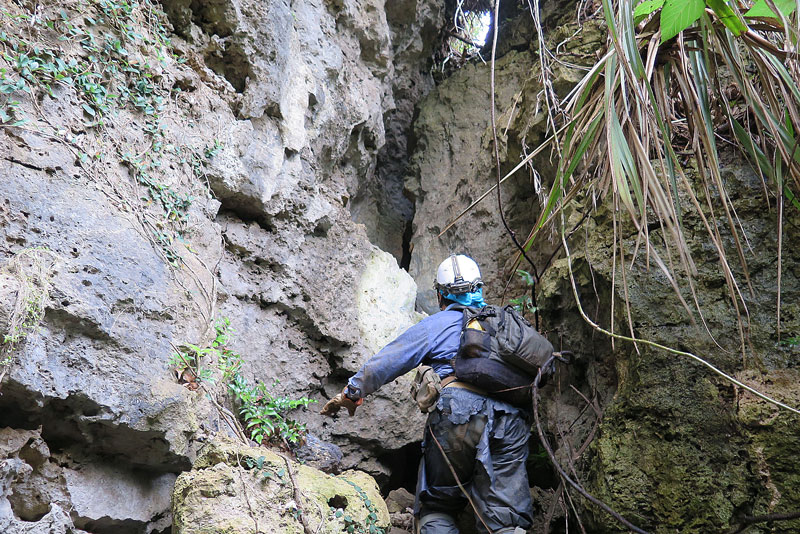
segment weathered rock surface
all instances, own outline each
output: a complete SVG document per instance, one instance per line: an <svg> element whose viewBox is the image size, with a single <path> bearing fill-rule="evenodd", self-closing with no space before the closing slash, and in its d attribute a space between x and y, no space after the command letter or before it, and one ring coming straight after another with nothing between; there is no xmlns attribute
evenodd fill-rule
<svg viewBox="0 0 800 534"><path fill-rule="evenodd" d="M412 161L414 175L406 185L415 200L416 212L412 242L413 252L409 271L419 284L418 300L420 308L428 313L437 311L437 301L432 285L439 262L451 253L465 253L477 259L487 284L486 296L494 296L495 288L503 285L494 259L507 245L496 213L496 199L485 200L458 229L439 238L438 234L459 211L492 185L492 156L488 150L489 95L486 82L488 74L486 67L476 64L466 66L441 84L421 103L418 117L414 124L417 146ZM506 102L520 90L533 64L531 56L525 52L507 56L498 63L497 74L500 102ZM514 195L508 185L504 190L504 198L507 203Z"/></svg>
<svg viewBox="0 0 800 534"><path fill-rule="evenodd" d="M670 354L640 343L637 350L625 343L607 354L613 356L619 381L615 398L607 406L590 465L591 482L600 495L648 530L663 532L671 530L728 530L738 526L744 518L796 509L800 503L796 490L797 466L784 460L800 454L800 441L786 430L795 425L797 417L738 388L685 356ZM694 209L686 208L683 219L689 249L698 269L694 290L703 316L695 312L693 325L666 279L653 264L648 271L645 257L638 256L627 273L627 294L635 336L693 353L752 387L796 407L800 398L796 370L791 362L797 347L778 343L776 327L777 271L776 213L764 212L761 179L742 161L724 155L721 169L730 199L753 250L746 254L753 292L742 289L749 314L746 349L742 352L736 317L714 249L704 242L702 222ZM611 214L601 209L592 219L588 243L576 239L574 266L585 309L595 307L593 284L600 289L601 299L611 287L612 268ZM800 259L796 250L785 250L781 293L785 304L782 319L783 332L795 332L800 326L795 309L800 294L800 278L794 267ZM548 297L558 299L566 310L569 288L563 259L555 265L544 290ZM742 272L735 259L732 238L723 215L717 212L717 221L734 271ZM626 313L616 310L614 331L630 335ZM622 531L607 518L597 515L598 530ZM796 522L775 523L770 532L794 532ZM637 234L623 229L625 249L633 251ZM691 307L692 297L684 275L678 281ZM616 302L626 302L617 271ZM797 226L791 225L783 239L798 239ZM600 317L601 324L609 329L610 318ZM800 220L795 212L788 218Z"/></svg>
<svg viewBox="0 0 800 534"><path fill-rule="evenodd" d="M427 2L397 2L387 8L382 0L294 3L227 0L204 3L175 0L162 3L170 22L148 1L111 14L107 5L68 2L6 5L0 16L3 31L14 40L22 35L17 20L33 16L44 23L25 33L26 42L49 49L65 60L88 61L87 41L63 35L95 35L101 48L112 33L123 41L127 71L117 54L102 55L103 72L126 72L123 87L140 91L138 100L102 113L75 80L16 94L15 115L28 121L25 126L0 128L0 262L5 266L23 251L46 248L48 289L42 319L14 346L13 361L0 385L0 427L41 430L41 439L52 452L69 456L70 473L60 473L58 487L75 490L75 500L55 500L48 513L37 500L14 508L14 529L22 529L20 517L42 516L37 525L58 524L67 509L76 528L100 531L122 528L161 530L157 512L145 494L160 502L171 477L190 466L198 448L210 433L227 430L204 390L191 391L177 382L167 361L185 342L205 347L213 337L213 320L227 316L235 332L232 348L244 356L246 378L272 384L273 393L324 401L343 387L346 379L373 351L416 320L413 282L390 256L374 247L368 237L387 243L400 255L403 229L383 209L352 209L353 198L372 206L383 185L373 178L388 123L397 142L404 141L415 99L430 87L428 69L416 62L427 55L442 9ZM357 425L322 420L313 409L299 416L324 443L335 442L321 461L334 471L360 464L386 481L390 468L377 458L419 441L421 418L407 401L407 383L386 387L366 408ZM5 334L13 307L20 302L19 280L0 267L0 333ZM85 497L97 488L140 496L110 511ZM168 44L157 34L171 23L177 33ZM397 422L385 433L370 417ZM224 401L224 388L206 384L212 396ZM0 64L9 77L20 75L4 57ZM124 35L112 20L129 21L132 32ZM15 494L24 495L26 483L15 483ZM372 225L368 233L353 217ZM107 91L119 90L111 76Z"/></svg>
<svg viewBox="0 0 800 534"><path fill-rule="evenodd" d="M424 418L409 397L411 374L401 377L380 389L359 408L357 417L342 416L324 421L314 417L304 419L325 439L333 441L341 446L346 455L343 467L364 469L385 481L389 473L388 467L375 458L389 451L395 451L421 439ZM333 396L344 387L346 380L374 353L422 317L414 309L416 286L408 273L397 268L396 260L388 253L373 249L369 257L365 259L356 294L357 321L361 350L347 354L332 377L341 376L341 380L330 380L326 385L326 395Z"/></svg>
<svg viewBox="0 0 800 534"><path fill-rule="evenodd" d="M415 101L431 88L430 56L442 17L442 7L430 2L404 1L386 3L382 0L349 0L333 3L316 1L292 4L281 1L260 2L231 0L202 5L184 0L165 1L165 8L175 28L203 57L206 65L225 80L233 110L239 119L220 139L224 146L208 173L211 186L227 206L249 218L270 219L281 213L309 212L309 225L331 226L330 202L349 208L355 220L366 224L369 238L401 259L404 228L413 214L413 207L402 195L403 166L407 155L405 146ZM381 149L381 172L376 173L376 155ZM318 190L324 181L326 191Z"/></svg>
<svg viewBox="0 0 800 534"><path fill-rule="evenodd" d="M411 253L407 250L415 204L403 193L413 138L412 126L417 102L433 88L432 59L444 17L444 5L438 2L424 2L415 0L385 2L386 18L389 25L394 59L394 74L391 78L392 90L392 103L385 106L384 127L386 142L379 150L375 173L364 177L350 207L354 220L365 225L371 242L394 255L400 261L408 261Z"/></svg>
<svg viewBox="0 0 800 534"><path fill-rule="evenodd" d="M227 441L213 441L202 450L192 470L179 475L173 495L173 533L178 534L208 534L212 533L255 534L261 532L304 533L303 520L311 531L331 534L345 531L349 524L369 530L369 525L381 528L389 527L389 514L373 479L363 472L348 471L337 477L328 475L304 465L289 461L268 449L246 447Z"/></svg>
<svg viewBox="0 0 800 534"><path fill-rule="evenodd" d="M28 336L6 379L0 399L0 425L42 426L45 439L67 445L78 444L87 451L119 456L131 465L154 466L163 471L181 469L189 465L193 447L191 441L205 430L217 429L215 418L199 395L187 391L170 379L165 359L171 351L170 342L175 339L176 310L187 303L158 253L108 201L103 194L70 177L78 173L66 148L54 147L47 151L31 151L32 138L11 143L11 136L0 137L0 145L8 158L0 160L7 222L0 231L6 253L20 246L8 246L21 239L25 249L46 248L52 256L51 289L41 328ZM10 158L41 168L57 169L52 176L42 171L38 180L32 180L30 168L11 162Z"/></svg>
<svg viewBox="0 0 800 534"><path fill-rule="evenodd" d="M122 467L102 458L62 452L53 455L38 430L20 430L1 428L0 433L0 454L4 459L0 463L3 480L0 496L0 527L4 527L3 532L46 532L54 534L73 532L118 532L124 534L134 534L164 531L170 524L170 497L176 476L170 473L162 474Z"/></svg>
<svg viewBox="0 0 800 534"><path fill-rule="evenodd" d="M415 201L414 231L411 244L413 250L409 270L419 286L418 306L428 314L436 311L436 298L432 285L439 262L451 253L466 253L479 261L486 284L485 294L490 301L517 296L524 291L513 272L514 246L501 221L496 192L488 196L453 227L440 237L442 230L476 199L495 185L497 180L492 140L489 85L490 69L488 64L473 63L464 67L442 82L420 103L418 116L414 122L415 147L406 184L407 192ZM496 121L503 177L542 141L547 118L541 107L539 64L529 37L532 31L527 21L524 42L498 59L496 67ZM523 169L501 185L503 209L510 228L517 233L517 239L523 242L539 214L541 189L552 177L553 163L545 154L533 159L534 166ZM582 27L579 37L565 41L566 54L577 63L585 63L587 55L603 45L605 36L599 31L596 22L589 21ZM553 75L555 86L565 93L579 78L579 71L557 66ZM540 268L553 251L554 245L544 242L527 254ZM568 26L551 37L557 43L578 28ZM524 260L519 268L530 271L531 267ZM520 20L530 19L530 14L523 13Z"/></svg>

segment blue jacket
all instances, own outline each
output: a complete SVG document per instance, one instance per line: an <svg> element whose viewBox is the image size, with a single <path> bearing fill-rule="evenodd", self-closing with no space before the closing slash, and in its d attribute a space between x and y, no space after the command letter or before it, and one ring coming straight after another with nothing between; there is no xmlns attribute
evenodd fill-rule
<svg viewBox="0 0 800 534"><path fill-rule="evenodd" d="M450 363L458 349L462 324L462 311L450 309L456 305L450 305L446 310L433 314L411 327L369 359L348 382L347 395L354 400L369 395L381 387L423 363L430 365L443 378L454 373Z"/></svg>

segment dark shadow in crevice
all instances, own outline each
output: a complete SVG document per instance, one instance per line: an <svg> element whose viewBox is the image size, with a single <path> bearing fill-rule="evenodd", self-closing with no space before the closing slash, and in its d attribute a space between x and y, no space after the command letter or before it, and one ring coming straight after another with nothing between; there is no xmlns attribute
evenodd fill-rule
<svg viewBox="0 0 800 534"><path fill-rule="evenodd" d="M223 207L218 211L215 222L225 227L226 223L234 223L238 222L246 225L253 223L266 232L275 233L276 229L264 215L263 211L260 211L254 207L250 208L245 207L244 202L237 202L235 197L229 197L224 199L218 198Z"/></svg>
<svg viewBox="0 0 800 534"><path fill-rule="evenodd" d="M228 38L224 41L222 49L204 54L204 60L207 66L216 73L224 78L229 82L236 92L241 94L245 91L248 79L253 79L254 76L251 65L243 51L239 45Z"/></svg>
<svg viewBox="0 0 800 534"><path fill-rule="evenodd" d="M413 236L413 218L406 223L404 232L403 233L402 252L402 256L400 260L400 267L405 270L408 271L410 267L412 247L411 246L411 240Z"/></svg>
<svg viewBox="0 0 800 534"><path fill-rule="evenodd" d="M378 457L379 462L388 467L390 473L388 481L382 484L381 491L385 497L391 491L402 487L414 495L417 483L419 462L422 457L421 441L416 441L405 445L399 449L388 452Z"/></svg>
<svg viewBox="0 0 800 534"><path fill-rule="evenodd" d="M194 25L210 38L203 52L203 59L209 68L228 81L237 93L244 93L248 78L254 78L252 65L237 39L235 33L238 21L232 4L227 2L207 2L196 0L163 0L162 4L175 33L185 39L192 41L192 29Z"/></svg>
<svg viewBox="0 0 800 534"><path fill-rule="evenodd" d="M70 450L79 450L82 454L103 456L126 467L142 469L151 472L181 472L191 467L188 459L173 453L163 431L133 429L127 424L118 422L107 407L100 405L81 393L73 393L64 398L43 397L32 393L23 386L7 378L3 385L3 394L0 398L0 427L34 430L41 427L41 434L52 454Z"/></svg>

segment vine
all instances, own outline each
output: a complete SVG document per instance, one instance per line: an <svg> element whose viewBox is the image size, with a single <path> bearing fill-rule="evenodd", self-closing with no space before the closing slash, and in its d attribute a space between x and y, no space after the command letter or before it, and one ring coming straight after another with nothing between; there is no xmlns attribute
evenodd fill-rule
<svg viewBox="0 0 800 534"><path fill-rule="evenodd" d="M345 531L349 534L386 534L386 528L378 526L378 519L377 510L363 489L349 479L339 477L353 487L366 507L368 513L363 523L358 522L349 515L344 513L342 509L331 507L331 510L336 518L342 518L345 524Z"/></svg>
<svg viewBox="0 0 800 534"><path fill-rule="evenodd" d="M42 132L42 121L49 126L49 135L70 146L85 169L96 162L107 165L111 153L128 168L142 208L154 206L154 211L137 210L137 215L148 230L150 238L171 265L177 267L183 263L175 244L184 242L189 210L194 200L190 194L180 192L168 182L163 163L166 153L173 154L189 164L195 178L203 176L203 163L213 157L222 145L216 140L211 148L178 146L167 141L163 119L169 97L181 89L165 87L160 72L170 63L183 64L185 59L174 54L165 24L166 16L151 0L91 0L59 9L57 13L11 13L11 6L0 11L0 127L22 127L33 121L22 102L27 100L40 116L34 132ZM73 133L80 128L55 127L37 103L40 95L61 96L64 91L73 91L80 100L81 127L98 135L101 143L109 142L114 150L98 150L91 141ZM126 123L138 125L139 139L122 139L110 129L119 126L122 110L144 118ZM154 57L157 63L151 63L147 57ZM131 200L122 198L124 204Z"/></svg>

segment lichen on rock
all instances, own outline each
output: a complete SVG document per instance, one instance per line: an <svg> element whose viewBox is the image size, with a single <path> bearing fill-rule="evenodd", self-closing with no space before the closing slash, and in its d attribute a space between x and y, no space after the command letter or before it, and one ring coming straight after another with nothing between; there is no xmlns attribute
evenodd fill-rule
<svg viewBox="0 0 800 534"><path fill-rule="evenodd" d="M296 463L269 449L241 445L225 439L215 439L202 449L192 469L178 476L173 495L173 534L251 534L281 532L303 534L305 522L311 532L330 534L344 532L348 524L356 526L356 532L371 532L369 525L386 530L389 525L389 513L374 480L364 472L348 471L338 476L332 476L307 466Z"/></svg>

